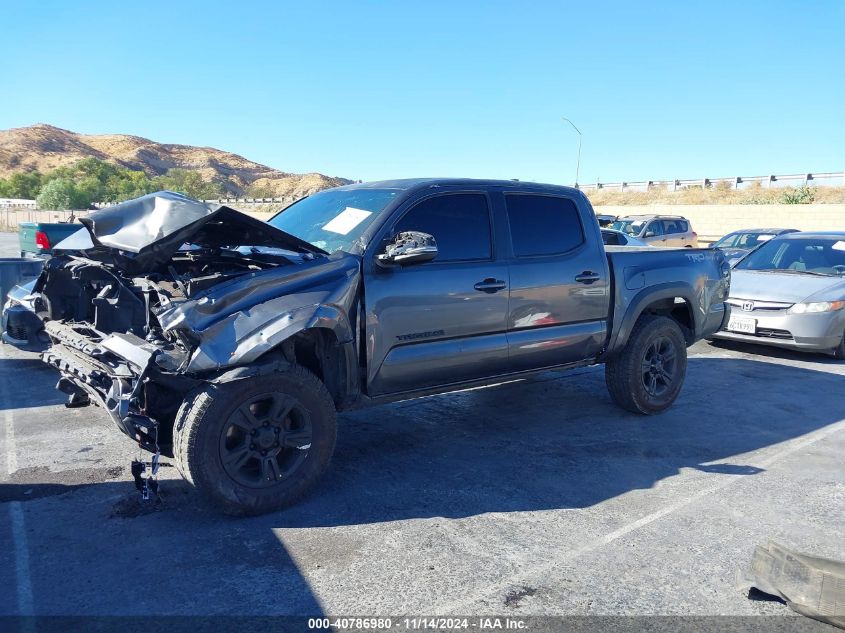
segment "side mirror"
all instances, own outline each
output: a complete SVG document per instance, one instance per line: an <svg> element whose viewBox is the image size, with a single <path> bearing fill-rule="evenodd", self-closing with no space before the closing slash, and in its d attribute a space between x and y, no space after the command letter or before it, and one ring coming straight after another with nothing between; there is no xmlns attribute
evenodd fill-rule
<svg viewBox="0 0 845 633"><path fill-rule="evenodd" d="M645 238L657 236L655 231L650 229L649 231L648 229L644 235Z"/></svg>
<svg viewBox="0 0 845 633"><path fill-rule="evenodd" d="M428 234L414 231L400 232L386 245L384 253L378 255L376 259L381 265L408 265L422 263L433 260L439 254L434 237Z"/></svg>

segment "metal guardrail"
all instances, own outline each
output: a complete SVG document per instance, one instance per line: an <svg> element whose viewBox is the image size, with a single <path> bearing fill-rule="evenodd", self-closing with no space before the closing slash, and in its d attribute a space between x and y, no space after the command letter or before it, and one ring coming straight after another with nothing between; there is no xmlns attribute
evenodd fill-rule
<svg viewBox="0 0 845 633"><path fill-rule="evenodd" d="M284 197L264 198L229 198L209 199L203 200L206 202L224 204L236 203L247 204L287 203L293 203L300 199L300 197L294 196L282 196Z"/></svg>
<svg viewBox="0 0 845 633"><path fill-rule="evenodd" d="M229 205L234 204L256 205L261 204L282 204L289 205L299 200L303 196L282 196L284 197L264 198L237 198L233 197L229 198L204 199L203 202ZM119 202L104 202L93 204L98 208L104 208L117 205Z"/></svg>
<svg viewBox="0 0 845 633"><path fill-rule="evenodd" d="M821 182L841 186L845 185L845 172L823 172L821 173L811 173L780 175L754 176L739 176L727 178L711 178L633 181L626 181L607 183L598 182L589 184L579 184L578 188L585 190L616 189L623 191L627 189L648 190L654 187L664 187L673 191L686 188L696 187L707 188L723 183L729 184L738 190L741 185L758 182L767 187L773 187L777 183L796 183L804 185Z"/></svg>

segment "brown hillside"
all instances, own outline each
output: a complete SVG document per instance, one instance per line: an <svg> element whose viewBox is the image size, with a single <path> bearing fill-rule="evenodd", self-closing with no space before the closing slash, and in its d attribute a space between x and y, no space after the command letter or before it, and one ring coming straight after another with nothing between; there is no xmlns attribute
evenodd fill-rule
<svg viewBox="0 0 845 633"><path fill-rule="evenodd" d="M140 137L128 135L84 135L45 124L37 124L29 127L0 130L0 178L22 171L38 171L43 173L90 156L116 163L132 169L141 169L150 176L165 174L170 168L184 168L198 171L206 181L220 182L228 193L242 195L248 186L255 183L277 196L304 196L319 190L352 182L342 178L331 177L316 173L298 174L283 172L249 160L241 156L213 148L159 143Z"/></svg>

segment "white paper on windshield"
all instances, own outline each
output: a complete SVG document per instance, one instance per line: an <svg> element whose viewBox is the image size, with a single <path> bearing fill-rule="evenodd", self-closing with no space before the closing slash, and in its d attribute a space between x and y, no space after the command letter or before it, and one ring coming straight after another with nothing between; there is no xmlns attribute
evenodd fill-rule
<svg viewBox="0 0 845 633"><path fill-rule="evenodd" d="M833 244L832 249L837 250L845 251L845 241L837 241L837 242Z"/></svg>
<svg viewBox="0 0 845 633"><path fill-rule="evenodd" d="M370 211L350 207L346 207L343 211L322 227L324 231L329 231L337 234L346 235L357 226L365 219L373 213Z"/></svg>
<svg viewBox="0 0 845 633"><path fill-rule="evenodd" d="M761 234L757 236L757 240L758 242L762 242L767 241L771 239L776 236L769 234Z"/></svg>

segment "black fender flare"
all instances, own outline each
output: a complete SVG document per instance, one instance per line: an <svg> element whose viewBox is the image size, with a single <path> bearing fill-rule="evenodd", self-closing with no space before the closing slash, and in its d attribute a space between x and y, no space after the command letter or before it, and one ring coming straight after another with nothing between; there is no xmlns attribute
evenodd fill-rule
<svg viewBox="0 0 845 633"><path fill-rule="evenodd" d="M611 356L625 346L638 319L649 306L657 302L680 297L685 301L689 310L693 327L691 334L693 341L697 338L697 333L701 331L702 315L695 309L696 303L692 295L692 289L689 285L681 283L664 283L646 288L637 293L629 303L625 312L615 323L606 349L603 355L604 358Z"/></svg>

